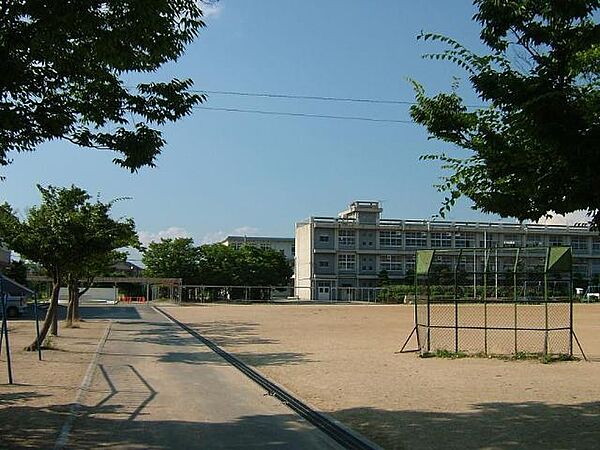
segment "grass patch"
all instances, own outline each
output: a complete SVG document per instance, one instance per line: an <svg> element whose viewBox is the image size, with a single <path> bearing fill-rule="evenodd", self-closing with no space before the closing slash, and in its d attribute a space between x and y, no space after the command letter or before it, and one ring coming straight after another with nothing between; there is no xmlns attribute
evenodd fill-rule
<svg viewBox="0 0 600 450"><path fill-rule="evenodd" d="M443 349L438 349L434 352L427 352L420 355L423 358L427 358L434 357L450 359L458 359L467 357L471 356L466 353L462 352L453 352Z"/></svg>
<svg viewBox="0 0 600 450"><path fill-rule="evenodd" d="M500 354L486 354L482 352L478 353L466 353L461 351L455 352L443 349L439 349L433 352L426 352L421 354L420 357L425 358L430 358L435 357L449 359L476 358L496 359L508 361L513 361L536 360L544 364L566 361L577 361L581 358L564 354L549 354L526 352L518 352L515 354L506 355Z"/></svg>

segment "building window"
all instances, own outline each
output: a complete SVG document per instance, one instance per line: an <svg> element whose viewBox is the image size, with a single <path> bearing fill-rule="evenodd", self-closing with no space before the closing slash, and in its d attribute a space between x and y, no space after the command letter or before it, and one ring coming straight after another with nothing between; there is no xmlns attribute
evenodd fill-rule
<svg viewBox="0 0 600 450"><path fill-rule="evenodd" d="M475 237L473 233L460 232L455 234L455 247L459 248L463 248L474 247L475 241Z"/></svg>
<svg viewBox="0 0 600 450"><path fill-rule="evenodd" d="M268 249L272 248L271 247L270 243L268 243L262 242L264 243L260 243L259 247L264 250Z"/></svg>
<svg viewBox="0 0 600 450"><path fill-rule="evenodd" d="M494 248L498 247L498 235L489 233L486 233L485 239L485 243L484 244L482 240L482 247L489 248Z"/></svg>
<svg viewBox="0 0 600 450"><path fill-rule="evenodd" d="M329 266L329 261L326 261L323 260L319 261L319 267L324 268L330 267Z"/></svg>
<svg viewBox="0 0 600 450"><path fill-rule="evenodd" d="M427 232L406 232L406 247L408 248L423 247L427 247Z"/></svg>
<svg viewBox="0 0 600 450"><path fill-rule="evenodd" d="M575 237L571 237L571 246L573 250L574 253L580 254L584 254L588 253L589 248L588 245L588 241L587 237L573 236Z"/></svg>
<svg viewBox="0 0 600 450"><path fill-rule="evenodd" d="M551 234L548 238L548 246L552 247L553 246L562 246L564 241L562 236L552 235Z"/></svg>
<svg viewBox="0 0 600 450"><path fill-rule="evenodd" d="M402 247L402 235L400 231L390 230L392 231L380 231L380 247Z"/></svg>
<svg viewBox="0 0 600 450"><path fill-rule="evenodd" d="M338 241L340 246L350 247L354 247L355 245L355 231L353 230L339 230L338 235Z"/></svg>
<svg viewBox="0 0 600 450"><path fill-rule="evenodd" d="M329 242L329 235L319 235L319 242L323 242L324 243Z"/></svg>
<svg viewBox="0 0 600 450"><path fill-rule="evenodd" d="M405 272L406 274L410 273L414 273L415 269L415 259L414 255L410 255L412 256L407 256L405 262Z"/></svg>
<svg viewBox="0 0 600 450"><path fill-rule="evenodd" d="M600 254L600 239L593 239L592 242L592 250L593 254Z"/></svg>
<svg viewBox="0 0 600 450"><path fill-rule="evenodd" d="M355 270L356 266L356 256L353 254L339 254L338 257L338 270L342 271L347 270Z"/></svg>
<svg viewBox="0 0 600 450"><path fill-rule="evenodd" d="M516 234L505 234L503 238L503 247L520 247L521 245L521 236Z"/></svg>
<svg viewBox="0 0 600 450"><path fill-rule="evenodd" d="M402 271L402 263L401 256L397 255L380 255L380 269L390 271Z"/></svg>
<svg viewBox="0 0 600 450"><path fill-rule="evenodd" d="M431 235L431 246L438 248L447 248L451 247L452 243L452 234L448 232L432 232Z"/></svg>
<svg viewBox="0 0 600 450"><path fill-rule="evenodd" d="M583 277L587 277L589 276L588 269L588 265L584 263L576 263L572 265L573 269L573 273ZM592 276L596 275L596 274L600 273L600 267L599 267L595 265L595 261L593 261L592 264Z"/></svg>
<svg viewBox="0 0 600 450"><path fill-rule="evenodd" d="M526 246L529 247L539 247L544 246L544 240L543 236L539 235L528 235L526 241Z"/></svg>

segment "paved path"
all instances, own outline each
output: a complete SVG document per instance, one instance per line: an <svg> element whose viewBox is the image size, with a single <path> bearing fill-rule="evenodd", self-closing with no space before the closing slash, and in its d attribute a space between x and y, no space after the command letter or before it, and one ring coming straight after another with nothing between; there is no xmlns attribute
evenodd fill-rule
<svg viewBox="0 0 600 450"><path fill-rule="evenodd" d="M275 399L192 337L148 306L133 307L113 307L89 310L86 315L116 317L98 363L89 392L85 395L80 415L75 419L66 448L138 448L142 449L243 448L329 449L339 447L325 435Z"/></svg>

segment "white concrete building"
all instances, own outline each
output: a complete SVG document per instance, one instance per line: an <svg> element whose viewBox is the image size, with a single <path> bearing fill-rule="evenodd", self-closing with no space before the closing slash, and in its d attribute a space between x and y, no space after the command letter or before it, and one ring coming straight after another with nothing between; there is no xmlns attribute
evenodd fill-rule
<svg viewBox="0 0 600 450"><path fill-rule="evenodd" d="M341 288L376 287L380 271L386 270L391 281L401 282L407 274L414 269L415 250L430 248L477 248L544 246L566 245L572 247L574 257L573 270L575 275L586 279L597 278L600 274L600 236L585 225L569 226L490 222L478 222L387 219L381 218L382 209L377 201L356 201L336 217L311 217L307 220L296 224L296 256L295 279L296 295L302 298L328 300L334 292L342 292Z"/></svg>

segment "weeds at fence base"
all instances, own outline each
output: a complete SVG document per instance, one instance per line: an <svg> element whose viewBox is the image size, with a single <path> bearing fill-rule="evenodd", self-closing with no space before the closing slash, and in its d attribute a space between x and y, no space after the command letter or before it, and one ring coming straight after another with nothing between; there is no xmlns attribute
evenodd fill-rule
<svg viewBox="0 0 600 450"><path fill-rule="evenodd" d="M420 354L420 358L433 358L433 357L449 359L476 358L496 359L506 361L515 361L536 360L544 364L567 361L578 361L582 358L566 354L550 354L527 352L518 352L514 354L507 355L503 354L493 354L477 353L455 352L443 349L439 349L433 352L427 352Z"/></svg>
<svg viewBox="0 0 600 450"><path fill-rule="evenodd" d="M473 356L463 352L453 352L443 349L439 349L434 352L426 352L421 354L420 357L424 358L439 357L437 358L455 359L465 358L471 356Z"/></svg>

